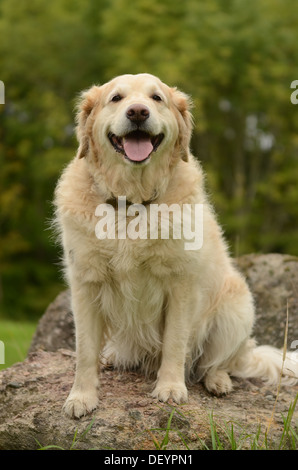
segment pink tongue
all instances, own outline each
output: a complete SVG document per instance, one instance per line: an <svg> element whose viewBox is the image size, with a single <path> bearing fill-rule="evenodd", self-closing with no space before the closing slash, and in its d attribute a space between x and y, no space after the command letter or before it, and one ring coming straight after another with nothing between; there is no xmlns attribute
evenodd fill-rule
<svg viewBox="0 0 298 470"><path fill-rule="evenodd" d="M153 146L151 142L150 138L147 134L143 133L144 134L138 133L140 134L135 134L127 135L124 139L123 145L125 152L127 156L130 160L140 162L146 159L153 150Z"/></svg>

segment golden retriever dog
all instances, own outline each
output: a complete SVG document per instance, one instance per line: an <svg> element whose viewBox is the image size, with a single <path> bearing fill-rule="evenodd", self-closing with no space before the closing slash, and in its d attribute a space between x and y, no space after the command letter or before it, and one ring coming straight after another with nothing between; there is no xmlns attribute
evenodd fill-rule
<svg viewBox="0 0 298 470"><path fill-rule="evenodd" d="M81 94L77 117L77 135L79 143L77 154L63 172L55 192L56 223L64 250L64 272L71 290L72 306L76 329L76 372L73 386L63 408L68 416L79 417L96 408L98 401L99 376L98 372L99 358L120 368L138 368L145 373L155 375L153 397L162 401L173 400L178 404L187 400L186 380L203 381L208 391L218 395L228 393L232 388L231 377L261 377L271 382L278 382L280 375L286 384L296 383L298 372L297 360L283 357L282 352L270 346L257 346L251 336L254 320L254 306L252 296L243 277L236 269L230 257L220 228L204 190L204 176L200 165L190 152L192 121L189 96L168 86L150 74L121 75L102 86L94 86ZM169 236L162 236L160 226L154 236L150 236L150 212L154 207L166 209L158 211L158 223L169 222ZM202 229L202 241L186 247L194 226ZM193 223L196 207L203 208L199 224ZM186 225L190 221L191 227L177 235L178 223ZM183 207L189 211L182 221L179 212ZM133 223L131 236L123 230Z"/></svg>

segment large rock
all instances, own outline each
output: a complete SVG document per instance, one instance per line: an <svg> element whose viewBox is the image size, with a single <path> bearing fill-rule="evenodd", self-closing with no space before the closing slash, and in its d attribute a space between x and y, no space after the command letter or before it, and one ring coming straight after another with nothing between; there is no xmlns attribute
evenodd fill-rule
<svg viewBox="0 0 298 470"><path fill-rule="evenodd" d="M256 255L255 254L242 256L237 259L238 266L245 276L255 298L256 312L256 318L254 334L259 344L269 344L279 347L283 347L286 326L287 312L288 309L288 324L287 341L288 349L292 349L298 346L298 326L298 257L278 254Z"/></svg>
<svg viewBox="0 0 298 470"><path fill-rule="evenodd" d="M78 449L143 450L154 450L165 438L170 415L174 411L170 427L168 449L201 449L203 440L207 446L212 448L211 431L209 416L213 411L214 419L221 442L229 449L229 444L225 432L220 430L220 426L231 428L233 422L235 438L245 448L251 446L254 437L260 428L259 446L264 444L266 428L270 427L267 438L271 448L278 445L281 440L283 424L282 414L286 415L290 405L298 392L298 387L280 390L275 410L276 389L267 387L259 381L235 380L233 392L226 396L219 398L210 395L200 383L189 387L189 402L183 405L163 404L149 396L154 385L135 372L120 373L116 370L102 370L101 376L100 405L95 412L78 420L69 419L61 410L73 381L75 362L74 353L67 350L62 350L55 352L38 351L30 354L25 361L0 372L0 450L9 449L37 449L41 446L59 446L67 450L73 446ZM293 422L298 419L298 409L293 416ZM239 435L248 436L242 442Z"/></svg>
<svg viewBox="0 0 298 470"><path fill-rule="evenodd" d="M100 405L95 412L79 420L72 420L64 415L62 407L73 382L75 365L74 330L69 300L69 291L64 291L51 304L40 321L31 345L29 357L24 361L0 372L0 449L37 449L41 445L56 445L67 449L72 446L75 437L75 449L155 449L165 437L169 416L174 409L167 448L185 449L186 445L191 449L201 448L201 439L211 448L212 444L210 431L209 414L213 411L215 421L220 424L233 421L236 435L254 435L261 426L259 444L265 441L265 430L270 427L266 442L272 442L271 449L281 441L283 423L282 412L285 416L298 391L298 387L282 388L278 394L276 387L268 387L258 380L234 380L234 392L224 397L218 398L209 395L201 384L189 386L189 401L187 405L161 404L149 395L154 385L135 372L120 373L116 370L103 369L101 373ZM287 307L289 315L288 350L298 339L298 257L274 255L248 255L237 259L238 265L246 277L255 297L257 316L255 335L259 343L283 346ZM292 417L293 427L298 421L298 409ZM227 437L223 431L220 437L228 448ZM253 439L245 439L242 445L246 448Z"/></svg>
<svg viewBox="0 0 298 470"><path fill-rule="evenodd" d="M30 346L29 353L36 351L40 349L47 351L56 351L61 348L75 350L75 332L73 318L70 303L70 290L66 290L61 292L49 306L39 322Z"/></svg>

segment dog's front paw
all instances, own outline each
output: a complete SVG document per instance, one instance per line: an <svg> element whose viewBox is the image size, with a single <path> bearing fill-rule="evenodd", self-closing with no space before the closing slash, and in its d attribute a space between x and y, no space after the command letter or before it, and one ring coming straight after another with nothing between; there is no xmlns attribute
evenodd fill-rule
<svg viewBox="0 0 298 470"><path fill-rule="evenodd" d="M79 418L89 413L97 407L98 403L98 397L96 391L92 392L80 392L72 391L68 397L63 407L64 411L69 417L74 418Z"/></svg>
<svg viewBox="0 0 298 470"><path fill-rule="evenodd" d="M152 394L153 397L161 401L166 402L171 398L174 402L178 404L180 403L187 402L188 398L188 394L187 389L184 383L158 382Z"/></svg>

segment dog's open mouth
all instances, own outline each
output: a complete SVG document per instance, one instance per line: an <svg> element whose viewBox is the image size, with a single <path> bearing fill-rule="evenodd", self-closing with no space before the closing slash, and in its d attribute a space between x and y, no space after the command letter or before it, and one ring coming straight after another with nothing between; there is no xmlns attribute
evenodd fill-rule
<svg viewBox="0 0 298 470"><path fill-rule="evenodd" d="M111 133L110 132L108 136L111 143L116 151L122 154L129 160L136 163L141 163L148 159L152 153L152 152L156 151L159 146L164 138L164 134L160 134L153 136L143 131L136 130L122 137L116 135Z"/></svg>

